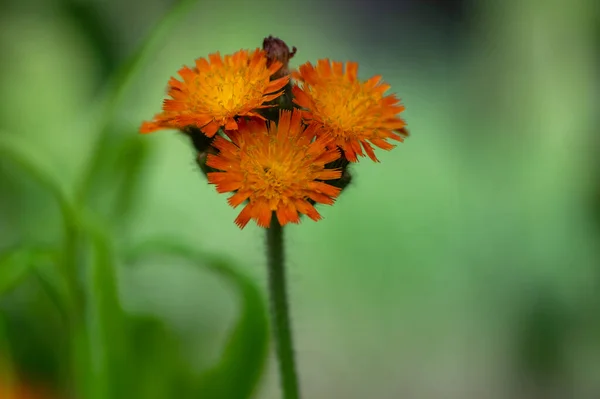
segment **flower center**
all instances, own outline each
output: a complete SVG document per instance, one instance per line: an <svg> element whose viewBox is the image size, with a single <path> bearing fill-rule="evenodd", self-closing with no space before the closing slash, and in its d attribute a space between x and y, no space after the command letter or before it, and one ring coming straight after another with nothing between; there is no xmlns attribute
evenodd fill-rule
<svg viewBox="0 0 600 399"><path fill-rule="evenodd" d="M196 95L192 97L192 109L202 112L208 112L218 118L225 118L245 112L260 105L266 83L264 77L253 74L249 68L246 67L242 68L223 68L203 75L199 75L194 83L198 89L195 91ZM268 74L264 75L268 78Z"/></svg>
<svg viewBox="0 0 600 399"><path fill-rule="evenodd" d="M248 158L242 168L248 171L246 174L246 181L256 196L276 201L283 197L288 197L302 188L303 183L307 181L310 170L305 168L300 168L301 163L299 158L299 154L295 154L284 159L270 159L262 154L253 155L252 151L248 151ZM269 151L273 154L281 153L281 149L273 148Z"/></svg>
<svg viewBox="0 0 600 399"><path fill-rule="evenodd" d="M379 102L379 98L374 97L372 93L364 90L361 85L350 84L341 80L330 80L325 85L311 86L310 90L315 104L314 114L319 116L323 121L327 125L334 128L332 133L335 135L336 131L345 132L346 137L349 132L360 131L365 127L366 123L373 114L373 109L377 107Z"/></svg>
<svg viewBox="0 0 600 399"><path fill-rule="evenodd" d="M267 166L263 167L263 185L268 187L268 191L274 193L281 194L290 184L289 177L290 171L283 167L283 165L276 164L272 166Z"/></svg>

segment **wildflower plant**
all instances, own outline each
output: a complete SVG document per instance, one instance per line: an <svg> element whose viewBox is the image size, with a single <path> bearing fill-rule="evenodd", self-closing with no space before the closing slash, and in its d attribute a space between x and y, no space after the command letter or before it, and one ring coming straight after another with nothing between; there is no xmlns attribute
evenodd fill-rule
<svg viewBox="0 0 600 399"><path fill-rule="evenodd" d="M258 285L227 259L186 245L179 239L161 235L139 242L129 232L130 215L136 207L150 142L130 130L146 133L173 129L190 138L197 165L216 192L228 195L228 204L239 211L232 221L241 229L252 222L266 230L267 262L271 322L284 398L299 398L300 391L296 372L285 278L284 226L299 223L304 219L322 220L322 205L332 206L352 181L351 166L363 158L378 162L375 151L389 150L408 135L400 115L404 108L379 77L359 80L357 64L320 60L314 65L308 62L293 70L289 64L298 51L276 37L266 37L261 48L224 55L214 53L180 69L168 83L168 97L157 115L127 131L117 117L122 99L136 73L159 47L160 38L183 17L194 0L185 0L174 6L141 47L109 81L90 135L98 137L80 178L70 189L27 155L20 145L0 134L0 168L5 167L34 182L46 194L42 199L60 210L60 234L41 242L14 233L14 242L0 247L0 298L9 295L27 279L39 282L41 300L32 300L29 330L40 329L57 344L48 350L52 371L53 389L59 397L95 399L141 398L160 399L167 397L221 399L252 398L267 359L268 329L268 310ZM129 313L123 307L117 286L117 267L130 267L155 258L182 261L218 275L233 287L239 298L239 316L216 362L198 373L192 372L174 336L162 319ZM23 318L20 308L4 309L0 316L0 357L13 381L29 381L21 367L29 362L18 348L30 347L27 336L9 327ZM50 330L42 318L56 309L56 330Z"/></svg>
<svg viewBox="0 0 600 399"><path fill-rule="evenodd" d="M295 364L286 287L282 227L290 223L298 224L304 216L318 222L323 217L317 208L322 205L332 205L351 181L350 165L365 157L377 163L376 148L389 151L396 146L390 141L403 142L408 135L405 121L399 116L405 108L394 94L386 94L390 87L378 75L363 81L358 78L358 63L320 60L314 65L307 61L296 70L290 70L289 61L298 52L280 39L270 36L264 39L262 49L242 50L230 55L211 54L206 58L198 58L192 67L184 66L168 83L168 99L164 100L161 112L152 119L141 124L140 133L149 133L163 129L175 129L189 137L197 155L196 161L210 184L214 185L218 193L231 193L227 201L233 208L242 207L234 222L241 230L252 220L266 231L271 316L283 395L286 399L300 396Z"/></svg>

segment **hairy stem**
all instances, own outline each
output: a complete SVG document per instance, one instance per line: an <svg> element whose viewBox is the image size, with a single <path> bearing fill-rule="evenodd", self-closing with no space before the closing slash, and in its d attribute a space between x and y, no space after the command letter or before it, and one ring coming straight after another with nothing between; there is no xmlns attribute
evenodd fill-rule
<svg viewBox="0 0 600 399"><path fill-rule="evenodd" d="M298 399L300 395L295 363L286 286L283 239L283 229L274 214L271 224L267 231L268 284L271 309L272 326L279 369L281 387L284 399Z"/></svg>

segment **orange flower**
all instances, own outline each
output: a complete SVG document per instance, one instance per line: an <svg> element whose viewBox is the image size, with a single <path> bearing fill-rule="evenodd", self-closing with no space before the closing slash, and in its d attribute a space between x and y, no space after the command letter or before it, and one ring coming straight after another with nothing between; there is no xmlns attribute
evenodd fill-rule
<svg viewBox="0 0 600 399"><path fill-rule="evenodd" d="M226 55L223 60L219 53L209 55L209 61L202 57L196 60L194 69L185 66L178 72L183 81L170 78L168 94L171 98L164 101L163 112L155 116L154 121L142 123L140 133L148 133L161 129L182 129L190 125L201 129L207 137L213 137L221 126L231 130L238 129L234 116L259 116L254 110L269 107L263 104L276 98L282 94L281 89L289 82L289 75L270 81L271 77L283 66L280 62L272 62L268 68L266 54L263 50L256 49L250 53L246 50L241 50L231 55Z"/></svg>
<svg viewBox="0 0 600 399"><path fill-rule="evenodd" d="M293 77L302 83L302 88L297 86L293 87L294 102L305 110L302 115L307 122L319 124L325 133L333 137L336 145L343 149L347 159L352 162L358 162L357 156L364 156L363 149L372 160L378 162L371 144L388 151L396 146L386 140L392 139L402 142L408 134L404 128L405 122L396 115L405 109L394 95L383 96L390 86L381 82L381 76L375 76L364 82L357 80L358 63L347 61L345 73L342 62L332 62L326 59L318 61L316 68L309 62L299 67L299 71L293 73Z"/></svg>
<svg viewBox="0 0 600 399"><path fill-rule="evenodd" d="M300 110L280 111L278 126L273 122L267 125L265 121L256 118L248 120L243 119L239 121L239 131L225 131L231 141L219 136L214 140L213 146L220 151L218 155L208 154L207 165L222 172L207 173L209 182L215 184L218 192L236 192L227 201L234 208L247 200L250 200L234 221L241 229L253 218L260 227L268 228L274 211L281 226L290 222L299 224L301 212L317 222L322 217L308 200L331 205L341 190L323 182L340 178L341 170L325 169L325 164L340 159L340 153L333 145L332 138L327 135L321 135L315 140L317 126L306 127L302 123Z"/></svg>

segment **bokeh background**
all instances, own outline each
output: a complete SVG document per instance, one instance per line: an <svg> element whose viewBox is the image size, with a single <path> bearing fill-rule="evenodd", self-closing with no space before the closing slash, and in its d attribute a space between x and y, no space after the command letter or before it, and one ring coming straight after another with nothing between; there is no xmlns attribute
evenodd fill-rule
<svg viewBox="0 0 600 399"><path fill-rule="evenodd" d="M110 96L118 72L155 31L174 2L165 0L9 0L0 6L0 141L16 149L73 196L82 185L90 188L79 206L96 219L119 255L135 243L155 237L224 256L265 295L264 232L251 224L241 232L232 222L237 214L197 170L189 141L172 131L138 137L137 126L160 109L167 81L183 65L217 50L226 53L259 46L270 33L299 48L291 66L323 58L359 61L362 79L380 73L402 100L411 137L389 153L379 152L381 165L366 160L353 167L354 181L333 207L320 207L324 220L287 228L288 271L296 350L304 398L420 398L600 398L600 112L600 6L596 0L550 0L462 1L456 0L198 1L164 28L117 96ZM212 397L178 393L180 374L199 375L217 361L241 310L234 291L215 271L178 260L150 256L133 266L117 254L113 277L97 278L92 288L82 282L87 332L113 317L109 306L104 318L95 318L94 292L102 298L114 284L125 318L146 319L154 328L139 322L128 345L110 329L93 345L84 384L98 384L97 365L103 355L118 359L121 378L136 381L126 394L102 394L89 387L95 398L147 398ZM4 367L25 385L45 388L58 398L67 398L72 375L67 371L71 336L46 285L60 277L61 263L24 254L5 256L0 273L0 354ZM47 192L3 152L0 161L0 250L34 246L62 248L64 237L60 211ZM253 397L271 399L280 397L274 360L271 354ZM241 375L261 372L249 359ZM246 344L260 346L261 340L249 335ZM23 272L25 263L34 263L35 272ZM242 381L231 378L223 383L234 386Z"/></svg>

